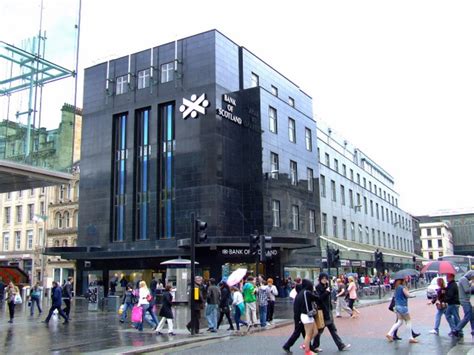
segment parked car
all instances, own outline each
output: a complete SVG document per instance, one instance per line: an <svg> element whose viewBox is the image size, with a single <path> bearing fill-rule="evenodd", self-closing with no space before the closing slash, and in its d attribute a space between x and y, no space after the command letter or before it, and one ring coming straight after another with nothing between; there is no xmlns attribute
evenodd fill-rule
<svg viewBox="0 0 474 355"><path fill-rule="evenodd" d="M427 288L426 293L428 299L431 299L436 296L437 289L439 288L437 284L437 281L438 277L434 277L436 278L433 278L430 284ZM445 285L447 285L447 281L446 276L439 276L442 277L444 279Z"/></svg>

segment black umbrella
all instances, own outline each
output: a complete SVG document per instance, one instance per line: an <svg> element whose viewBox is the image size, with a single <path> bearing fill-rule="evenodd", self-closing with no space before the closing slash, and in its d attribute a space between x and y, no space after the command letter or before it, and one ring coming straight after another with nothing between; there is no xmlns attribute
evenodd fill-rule
<svg viewBox="0 0 474 355"><path fill-rule="evenodd" d="M395 280L401 279L405 279L406 277L417 276L419 275L419 272L417 270L413 269L403 269L398 271L391 277Z"/></svg>

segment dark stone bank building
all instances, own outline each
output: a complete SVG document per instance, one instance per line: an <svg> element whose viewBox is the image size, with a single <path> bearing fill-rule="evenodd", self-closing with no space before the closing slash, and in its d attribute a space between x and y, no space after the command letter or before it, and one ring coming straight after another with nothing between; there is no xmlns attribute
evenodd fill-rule
<svg viewBox="0 0 474 355"><path fill-rule="evenodd" d="M81 187L78 247L62 256L77 260L77 293L83 293L88 284L100 281L109 286L111 282L147 280L154 276L165 280L166 268L161 262L190 255L191 212L208 223L208 241L197 248L198 273L220 280L238 267L246 267L255 273L255 258L249 254L249 235L255 230L273 237L272 249L267 252L270 257L258 270L266 275L281 278L289 275L289 267L312 270L320 265L319 241L320 219L316 123L312 117L312 99L295 84L254 54L215 30L211 30L87 68L85 72L81 168Z"/></svg>

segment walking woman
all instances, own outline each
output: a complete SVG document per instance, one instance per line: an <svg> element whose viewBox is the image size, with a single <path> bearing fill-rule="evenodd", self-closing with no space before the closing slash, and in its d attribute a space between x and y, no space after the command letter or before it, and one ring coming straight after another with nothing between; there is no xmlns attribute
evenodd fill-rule
<svg viewBox="0 0 474 355"><path fill-rule="evenodd" d="M166 321L168 325L168 335L172 336L176 335L173 331L173 321L172 302L172 298L171 291L172 287L169 283L165 288L162 298L162 305L159 314L160 317L162 317L155 332L159 335L163 334L160 332L163 328Z"/></svg>
<svg viewBox="0 0 474 355"><path fill-rule="evenodd" d="M155 325L154 326L150 323L155 330L158 326L158 322L154 313L152 309L150 309L150 301L153 299L148 288L145 281L140 281L139 286L139 295L138 306L142 308L142 322L138 324L138 330L143 332L143 323L146 319L145 315L147 311L150 314Z"/></svg>
<svg viewBox="0 0 474 355"><path fill-rule="evenodd" d="M351 318L356 318L355 313L360 314L360 313L354 306L354 302L356 301L357 297L357 286L356 284L353 276L348 277L349 284L347 289L348 295L348 307L351 309L352 313Z"/></svg>
<svg viewBox="0 0 474 355"><path fill-rule="evenodd" d="M304 344L305 355L310 355L313 349L310 349L311 340L312 340L317 331L314 318L315 307L313 305L316 300L316 296L314 292L314 288L313 284L310 280L304 279L302 282L302 291L298 293L295 299L295 307L300 315L300 319L304 326L305 333Z"/></svg>
<svg viewBox="0 0 474 355"><path fill-rule="evenodd" d="M231 292L232 290L232 300L233 298L232 305L233 305L235 310L234 317L235 322L237 331L241 330L240 329L241 324L246 326L249 327L248 323L244 321L241 320L241 317L244 312L245 308L245 306L243 296L238 287L232 287Z"/></svg>
<svg viewBox="0 0 474 355"><path fill-rule="evenodd" d="M127 317L127 313L129 309L132 310L134 301L133 289L133 285L129 282L126 286L126 289L124 293L122 303L124 307L123 308L122 314L120 320L121 323L124 323Z"/></svg>
<svg viewBox="0 0 474 355"><path fill-rule="evenodd" d="M14 282L10 282L7 288L7 298L9 313L10 319L7 323L13 323L16 302L15 304L15 297L20 294L19 289L19 288L12 283Z"/></svg>
<svg viewBox="0 0 474 355"><path fill-rule="evenodd" d="M437 290L437 295L427 304L429 305L436 304L437 312L435 318L435 324L433 329L428 333L439 335L439 328L442 316L445 315L447 322L446 311L447 307L446 298L446 286L443 278L439 277L437 280L437 284L439 288Z"/></svg>
<svg viewBox="0 0 474 355"><path fill-rule="evenodd" d="M353 313L352 309L349 308L345 300L346 290L346 288L344 284L341 279L337 279L336 284L336 317L339 318L341 317L341 309L345 311L352 317Z"/></svg>
<svg viewBox="0 0 474 355"><path fill-rule="evenodd" d="M411 320L410 315L408 309L408 298L415 297L410 295L405 283L405 280L401 279L395 280L395 310L397 317L397 322L392 326L390 330L386 335L389 342L393 342L394 338L394 332L399 329L404 320L409 332L410 336L409 343L418 343L418 341L413 337L413 333Z"/></svg>
<svg viewBox="0 0 474 355"><path fill-rule="evenodd" d="M30 296L30 300L31 304L30 309L30 315L32 316L34 315L34 311L35 303L36 303L39 313L41 316L42 310L40 305L41 299L42 287L41 287L39 282L38 281L32 289L31 288Z"/></svg>
<svg viewBox="0 0 474 355"><path fill-rule="evenodd" d="M327 273L322 272L319 276L319 283L316 287L316 301L318 309L323 311L325 327L321 329L317 330L317 334L314 339L313 343L310 349L314 352L320 352L323 350L319 348L320 342L320 338L325 328L327 327L330 333L333 340L340 351L348 350L351 346L350 344L344 344L337 332L332 313L331 292L329 281L329 277Z"/></svg>
<svg viewBox="0 0 474 355"><path fill-rule="evenodd" d="M234 330L233 324L232 321L230 314L230 307L232 303L232 297L231 292L229 287L226 282L221 282L220 285L220 290L221 294L219 306L220 314L219 319L217 324L217 328L218 330L223 318L225 314L229 324L229 328L226 330Z"/></svg>

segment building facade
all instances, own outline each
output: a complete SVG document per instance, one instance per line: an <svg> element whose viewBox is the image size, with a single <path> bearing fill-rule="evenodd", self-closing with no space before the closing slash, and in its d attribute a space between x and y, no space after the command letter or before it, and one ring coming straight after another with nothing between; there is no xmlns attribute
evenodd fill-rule
<svg viewBox="0 0 474 355"><path fill-rule="evenodd" d="M340 269L346 272L351 271L372 275L374 271L374 253L377 249L384 254L385 270L391 271L406 267L413 267L414 250L412 217L399 207L399 195L394 186L394 178L359 149L338 135L322 122L318 122L317 137L320 178L321 232L321 248L324 254L327 246L340 249Z"/></svg>
<svg viewBox="0 0 474 355"><path fill-rule="evenodd" d="M255 257L249 254L249 235L255 231L273 237L272 248L265 253L270 257L258 271L279 278L289 274L289 268L313 268L321 262L318 241L320 226L318 170L316 143L316 124L312 117L312 99L296 85L245 48L235 43L216 30L212 30L85 69L84 96L84 112L81 159L81 193L77 248L72 252L65 250L60 254L64 257L77 260L77 286L82 293L92 283L108 284L118 278L128 281L150 280L153 275L164 279L166 270L161 263L169 259L188 256L193 214L208 223L208 241L197 248L199 271L206 277L222 277L241 265L255 273ZM294 248L315 248L311 253L299 254Z"/></svg>
<svg viewBox="0 0 474 355"><path fill-rule="evenodd" d="M430 260L436 260L440 257L453 255L454 248L453 247L453 237L449 223L443 222L433 222L431 223L420 223L421 236L423 257Z"/></svg>

